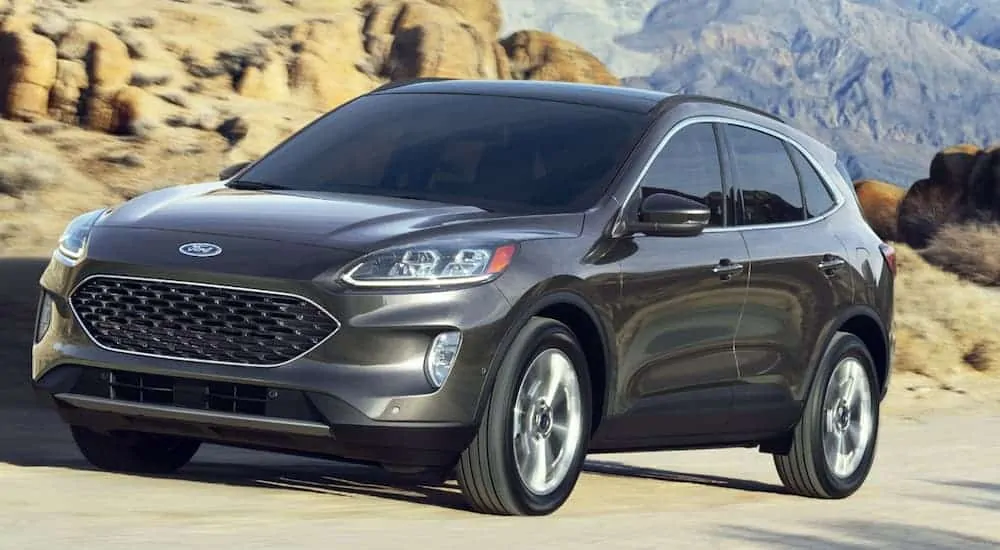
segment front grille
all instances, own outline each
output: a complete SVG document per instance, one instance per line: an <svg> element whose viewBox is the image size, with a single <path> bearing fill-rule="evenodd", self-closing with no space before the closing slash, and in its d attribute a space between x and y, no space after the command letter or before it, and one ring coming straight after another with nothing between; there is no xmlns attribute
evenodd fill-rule
<svg viewBox="0 0 1000 550"><path fill-rule="evenodd" d="M249 366L275 366L289 362L309 352L338 330L339 324L332 316L308 300L290 295L209 285L113 276L98 276L86 279L69 298L75 314L92 340L108 350L172 359Z"/></svg>
<svg viewBox="0 0 1000 550"><path fill-rule="evenodd" d="M301 391L271 388L248 384L200 380L163 375L92 368L84 368L71 393L136 403L171 406L199 410L318 422L322 420Z"/></svg>

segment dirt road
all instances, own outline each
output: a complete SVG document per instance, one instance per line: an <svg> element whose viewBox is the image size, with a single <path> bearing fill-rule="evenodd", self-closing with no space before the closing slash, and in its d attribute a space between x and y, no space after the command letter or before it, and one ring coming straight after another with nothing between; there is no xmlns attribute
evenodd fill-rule
<svg viewBox="0 0 1000 550"><path fill-rule="evenodd" d="M480 516L466 511L455 487L391 487L380 471L305 459L206 447L183 473L170 480L105 474L89 469L69 443L66 432L47 411L20 409L0 411L0 549L102 548L144 549L299 548L469 548L484 550L511 548L794 548L967 549L1000 547L1000 415L930 416L917 419L887 418L878 459L868 486L845 501L813 501L782 494L768 457L746 450L595 456L569 504L556 516L523 519Z"/></svg>

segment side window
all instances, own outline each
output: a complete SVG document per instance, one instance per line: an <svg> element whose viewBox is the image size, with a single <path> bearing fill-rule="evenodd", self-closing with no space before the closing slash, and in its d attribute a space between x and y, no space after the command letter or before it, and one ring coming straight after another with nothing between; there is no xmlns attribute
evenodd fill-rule
<svg viewBox="0 0 1000 550"><path fill-rule="evenodd" d="M666 190L700 202L712 210L709 226L724 226L724 209L722 173L715 133L711 123L697 123L685 127L672 136L654 161L640 184L644 193L657 190Z"/></svg>
<svg viewBox="0 0 1000 550"><path fill-rule="evenodd" d="M744 217L742 225L771 224L805 220L802 195L797 174L782 141L768 134L737 125L726 125L726 135L733 154L733 171L741 187Z"/></svg>
<svg viewBox="0 0 1000 550"><path fill-rule="evenodd" d="M799 150L793 147L789 147L793 162L798 171L805 200L805 205L808 218L814 218L827 212L835 206L835 198L814 167Z"/></svg>

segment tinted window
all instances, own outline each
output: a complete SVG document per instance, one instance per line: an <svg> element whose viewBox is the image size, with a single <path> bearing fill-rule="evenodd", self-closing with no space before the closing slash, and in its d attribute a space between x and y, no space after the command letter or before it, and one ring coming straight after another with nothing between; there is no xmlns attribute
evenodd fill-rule
<svg viewBox="0 0 1000 550"><path fill-rule="evenodd" d="M835 200L829 189L824 183L814 167L797 148L790 147L791 156L799 175L805 200L805 204L808 218L816 217L830 210L835 204Z"/></svg>
<svg viewBox="0 0 1000 550"><path fill-rule="evenodd" d="M782 141L768 134L740 126L728 125L725 130L734 158L734 172L740 183L744 207L744 224L767 224L804 220L803 202L797 174Z"/></svg>
<svg viewBox="0 0 1000 550"><path fill-rule="evenodd" d="M395 196L480 206L486 209L514 213L542 213L585 209L593 205L608 187L619 166L642 131L646 120L642 114L568 103L482 95L388 94L365 96L330 113L269 154L239 179L286 186L298 190Z"/></svg>
<svg viewBox="0 0 1000 550"><path fill-rule="evenodd" d="M712 210L710 225L723 226L723 190L722 175L715 133L711 124L705 123L698 123L683 128L672 136L653 163L641 183L645 195L658 190L664 190L676 193L700 202Z"/></svg>

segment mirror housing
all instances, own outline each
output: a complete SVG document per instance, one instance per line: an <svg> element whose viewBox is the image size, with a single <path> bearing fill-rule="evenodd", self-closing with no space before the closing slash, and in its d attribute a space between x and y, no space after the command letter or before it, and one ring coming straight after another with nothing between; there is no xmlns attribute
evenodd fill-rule
<svg viewBox="0 0 1000 550"><path fill-rule="evenodd" d="M711 218L711 211L709 207L697 201L681 196L666 192L654 192L641 201L638 213L638 223L632 230L652 235L682 237L699 235L707 226Z"/></svg>
<svg viewBox="0 0 1000 550"><path fill-rule="evenodd" d="M218 175L220 180L228 180L234 176L253 162L249 161L244 161L229 166L223 169Z"/></svg>

